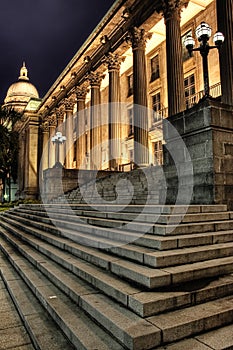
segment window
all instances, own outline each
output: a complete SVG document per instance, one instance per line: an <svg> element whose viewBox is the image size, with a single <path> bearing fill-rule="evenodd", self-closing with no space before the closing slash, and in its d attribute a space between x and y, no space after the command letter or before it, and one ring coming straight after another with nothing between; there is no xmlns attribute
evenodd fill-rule
<svg viewBox="0 0 233 350"><path fill-rule="evenodd" d="M189 53L186 47L185 46L184 42L187 36L192 36L192 30L190 30L187 32L181 37L182 41L182 54L183 62L189 59L190 58Z"/></svg>
<svg viewBox="0 0 233 350"><path fill-rule="evenodd" d="M133 121L133 108L129 108L128 111L128 137L133 136L134 132Z"/></svg>
<svg viewBox="0 0 233 350"><path fill-rule="evenodd" d="M152 124L157 122L158 121L162 119L161 106L161 101L160 92L159 92L152 96L152 105L153 113Z"/></svg>
<svg viewBox="0 0 233 350"><path fill-rule="evenodd" d="M162 142L161 140L154 143L154 164L158 165L162 165L163 163L163 155L162 146Z"/></svg>
<svg viewBox="0 0 233 350"><path fill-rule="evenodd" d="M78 140L74 141L74 149L73 162L76 162L77 158L77 141Z"/></svg>
<svg viewBox="0 0 233 350"><path fill-rule="evenodd" d="M184 79L185 96L186 102L186 108L189 108L193 106L196 102L195 85L195 78L194 74L192 74Z"/></svg>
<svg viewBox="0 0 233 350"><path fill-rule="evenodd" d="M159 56L158 55L154 56L150 61L151 73L151 78L150 80L151 82L159 78L160 77L159 62Z"/></svg>
<svg viewBox="0 0 233 350"><path fill-rule="evenodd" d="M128 81L128 93L127 97L130 97L133 93L133 74L132 74L127 77Z"/></svg>
<svg viewBox="0 0 233 350"><path fill-rule="evenodd" d="M134 150L132 149L133 150L129 150L129 158L130 162L133 162L134 160Z"/></svg>

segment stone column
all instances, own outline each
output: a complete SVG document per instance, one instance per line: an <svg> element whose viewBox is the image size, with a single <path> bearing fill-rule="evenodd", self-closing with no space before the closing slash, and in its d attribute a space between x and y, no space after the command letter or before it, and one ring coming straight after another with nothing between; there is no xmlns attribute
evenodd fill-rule
<svg viewBox="0 0 233 350"><path fill-rule="evenodd" d="M51 138L55 135L57 123L56 116L54 113L53 115L48 118L49 126L49 168L52 168L55 164L55 145L52 144Z"/></svg>
<svg viewBox="0 0 233 350"><path fill-rule="evenodd" d="M118 166L121 156L121 128L120 103L120 66L124 59L117 54L109 53L105 59L105 64L107 65L109 74L109 134L109 166L110 170L118 170Z"/></svg>
<svg viewBox="0 0 233 350"><path fill-rule="evenodd" d="M27 128L27 143L26 145L27 149L25 162L27 167L26 171L25 184L25 194L26 198L36 198L38 195L38 154L39 132L39 119L37 115L29 115L29 122Z"/></svg>
<svg viewBox="0 0 233 350"><path fill-rule="evenodd" d="M77 107L77 127L76 131L77 147L77 152L76 156L77 162L77 169L81 168L85 169L85 156L86 158L85 149L85 101L88 90L86 85L85 85L81 87L78 86L76 89Z"/></svg>
<svg viewBox="0 0 233 350"><path fill-rule="evenodd" d="M148 141L148 113L147 84L146 61L145 51L146 41L148 37L145 33L145 30L134 27L130 32L133 54L133 87L134 99L133 97L134 105L134 158L135 166L147 166L149 162Z"/></svg>
<svg viewBox="0 0 233 350"><path fill-rule="evenodd" d="M19 137L19 152L18 161L19 159L18 166L18 182L19 194L19 198L21 198L23 197L23 193L25 182L25 165L26 143L26 139L25 130L24 130L20 132Z"/></svg>
<svg viewBox="0 0 233 350"><path fill-rule="evenodd" d="M48 169L49 167L49 123L48 121L44 121L42 125L43 145L43 150L42 167L42 171Z"/></svg>
<svg viewBox="0 0 233 350"><path fill-rule="evenodd" d="M162 0L162 4L166 28L166 45L167 67L167 77L168 99L168 112L169 116L173 115L182 111L186 108L185 104L184 79L182 53L181 29L180 27L181 15L181 11L182 7L188 4L188 0Z"/></svg>
<svg viewBox="0 0 233 350"><path fill-rule="evenodd" d="M57 130L63 134L61 135L65 135L65 130L64 117L65 111L64 106L60 106L59 108L56 108L57 126ZM64 142L64 144L59 146L59 161L63 166L65 162L65 148L66 144Z"/></svg>
<svg viewBox="0 0 233 350"><path fill-rule="evenodd" d="M90 133L90 166L92 170L96 169L101 167L101 118L101 113L100 102L101 104L100 88L101 82L104 77L103 73L98 73L91 72L87 77L90 82L91 88L91 110Z"/></svg>
<svg viewBox="0 0 233 350"><path fill-rule="evenodd" d="M67 137L66 144L66 168L71 169L73 168L74 151L73 138L73 114L74 100L70 98L66 98L64 102L65 107L66 119L66 139Z"/></svg>
<svg viewBox="0 0 233 350"><path fill-rule="evenodd" d="M233 7L232 0L217 0L217 12L218 30L222 32L225 36L225 40L223 45L220 51L220 72L221 76L222 96L222 102L233 106L233 28L232 30L233 24Z"/></svg>

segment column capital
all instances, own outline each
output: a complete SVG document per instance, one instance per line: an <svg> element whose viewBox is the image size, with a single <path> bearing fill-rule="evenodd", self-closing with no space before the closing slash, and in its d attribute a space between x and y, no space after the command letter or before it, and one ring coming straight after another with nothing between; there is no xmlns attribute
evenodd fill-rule
<svg viewBox="0 0 233 350"><path fill-rule="evenodd" d="M141 29L136 27L132 27L129 32L129 35L127 39L132 43L132 46L133 50L138 49L143 49L144 51L146 44L147 40L151 38L152 34L145 31L145 29L141 28Z"/></svg>
<svg viewBox="0 0 233 350"><path fill-rule="evenodd" d="M49 124L49 127L56 127L57 125L57 119L55 114L53 114L47 117L49 118L47 120Z"/></svg>
<svg viewBox="0 0 233 350"><path fill-rule="evenodd" d="M87 79L89 80L91 87L100 87L101 83L102 79L103 80L105 76L103 73L99 72L91 72L87 75Z"/></svg>
<svg viewBox="0 0 233 350"><path fill-rule="evenodd" d="M79 100L85 101L86 96L89 90L88 89L87 85L86 84L81 86L76 86L74 91L76 95L77 101L81 101Z"/></svg>
<svg viewBox="0 0 233 350"><path fill-rule="evenodd" d="M75 105L75 100L72 98L65 98L64 100L65 112L72 111L73 111L74 103Z"/></svg>
<svg viewBox="0 0 233 350"><path fill-rule="evenodd" d="M173 18L177 18L180 20L182 8L188 6L189 0L162 0L162 10L164 15L165 23L169 20Z"/></svg>
<svg viewBox="0 0 233 350"><path fill-rule="evenodd" d="M61 124L63 122L65 109L64 110L64 106L60 106L60 107L55 109L56 116L57 118L58 124Z"/></svg>
<svg viewBox="0 0 233 350"><path fill-rule="evenodd" d="M119 54L115 54L115 53L110 52L104 57L103 62L108 68L109 71L119 71L120 69L121 63L124 62L125 58L124 56L119 56Z"/></svg>
<svg viewBox="0 0 233 350"><path fill-rule="evenodd" d="M48 133L49 131L49 123L50 122L46 121L42 123L41 128L43 133Z"/></svg>

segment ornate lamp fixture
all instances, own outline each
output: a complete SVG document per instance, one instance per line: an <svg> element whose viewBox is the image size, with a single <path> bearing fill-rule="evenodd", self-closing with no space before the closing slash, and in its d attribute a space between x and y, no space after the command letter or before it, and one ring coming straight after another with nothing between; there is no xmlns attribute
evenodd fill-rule
<svg viewBox="0 0 233 350"><path fill-rule="evenodd" d="M66 137L62 135L62 133L61 132L57 132L56 135L51 138L52 143L56 145L56 152L55 163L54 168L61 168L64 166L60 163L59 158L59 149L60 145L64 144L65 140L66 142Z"/></svg>
<svg viewBox="0 0 233 350"><path fill-rule="evenodd" d="M212 32L211 28L207 23L203 22L201 22L201 23L196 29L195 33L197 38L200 43L200 45L198 48L194 48L195 44L195 40L191 37L193 36L188 35L184 42L185 45L189 53L190 57L191 57L193 51L199 51L202 57L203 67L204 90L204 98L210 97L209 90L209 84L208 61L208 56L210 49L212 49L217 48L219 51L224 40L224 35L220 32L216 32L213 38L214 46L209 46L208 42L211 36L211 32Z"/></svg>

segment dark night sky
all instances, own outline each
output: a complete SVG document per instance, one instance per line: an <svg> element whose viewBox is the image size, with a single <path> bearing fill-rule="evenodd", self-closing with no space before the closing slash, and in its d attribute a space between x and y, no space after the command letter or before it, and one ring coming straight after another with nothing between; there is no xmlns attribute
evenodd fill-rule
<svg viewBox="0 0 233 350"><path fill-rule="evenodd" d="M114 2L114 0L8 0L1 1L0 15L0 104L4 100L8 87L19 78L19 70L24 60L29 71L30 81L35 85L38 90L42 98L98 23Z"/></svg>

